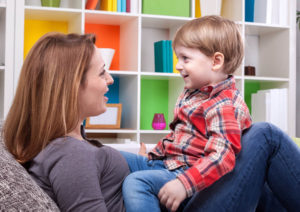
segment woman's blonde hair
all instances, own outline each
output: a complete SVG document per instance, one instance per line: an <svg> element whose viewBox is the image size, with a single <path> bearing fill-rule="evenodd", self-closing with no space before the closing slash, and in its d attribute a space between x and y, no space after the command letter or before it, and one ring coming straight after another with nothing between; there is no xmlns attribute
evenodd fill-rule
<svg viewBox="0 0 300 212"><path fill-rule="evenodd" d="M35 157L51 140L65 135L70 131L75 128L79 120L78 95L80 84L83 83L94 51L95 36L90 34L82 35L74 34L48 33L39 39L32 48L25 60L22 68L16 93L11 107L4 123L3 132L4 141L8 149L20 163L25 163Z"/></svg>
<svg viewBox="0 0 300 212"><path fill-rule="evenodd" d="M223 18L219 16L211 15L213 16L206 16L190 21L181 27L177 32L174 39L172 44L174 48L179 45L190 48L196 48L200 50L205 55L210 57L214 55L214 53L219 52L224 55L224 72L227 74L232 74L240 65L242 61L244 54L244 47L243 42L238 25L234 22L230 20Z"/></svg>

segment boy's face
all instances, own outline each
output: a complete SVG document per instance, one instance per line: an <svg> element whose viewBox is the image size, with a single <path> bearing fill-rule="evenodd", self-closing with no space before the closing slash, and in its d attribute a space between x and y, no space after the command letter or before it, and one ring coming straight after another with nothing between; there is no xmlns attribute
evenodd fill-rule
<svg viewBox="0 0 300 212"><path fill-rule="evenodd" d="M185 88L190 89L199 89L205 86L212 84L214 79L212 71L213 63L214 62L212 57L208 57L204 54L198 49L194 48L188 48L180 45L175 47L175 52L178 59L178 63L176 64L176 68L180 73L185 83Z"/></svg>
<svg viewBox="0 0 300 212"><path fill-rule="evenodd" d="M176 68L180 73L185 83L185 88L190 89L199 89L205 86L210 85L213 81L212 66L213 68L213 58L209 57L202 53L199 49L193 48L189 48L179 45L175 47L175 52L178 59L178 63L176 64Z"/></svg>

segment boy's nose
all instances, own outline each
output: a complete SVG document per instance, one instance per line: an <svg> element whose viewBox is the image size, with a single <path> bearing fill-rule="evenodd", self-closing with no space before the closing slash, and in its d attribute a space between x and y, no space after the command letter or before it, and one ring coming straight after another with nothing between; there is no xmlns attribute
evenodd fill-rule
<svg viewBox="0 0 300 212"><path fill-rule="evenodd" d="M182 69L182 66L180 62L177 62L176 66L174 67L179 71L183 70Z"/></svg>

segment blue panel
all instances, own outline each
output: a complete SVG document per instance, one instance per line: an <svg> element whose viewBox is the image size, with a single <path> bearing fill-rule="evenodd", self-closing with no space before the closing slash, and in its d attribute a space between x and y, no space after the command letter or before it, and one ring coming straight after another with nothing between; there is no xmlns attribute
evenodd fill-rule
<svg viewBox="0 0 300 212"><path fill-rule="evenodd" d="M105 96L109 98L108 103L114 104L119 103L119 78L117 77L113 77L114 80L114 84L107 86L109 87L109 91Z"/></svg>

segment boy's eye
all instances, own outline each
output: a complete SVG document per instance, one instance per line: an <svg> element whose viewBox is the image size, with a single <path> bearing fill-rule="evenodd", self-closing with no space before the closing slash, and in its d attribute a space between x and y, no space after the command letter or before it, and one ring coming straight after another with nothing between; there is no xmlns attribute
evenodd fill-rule
<svg viewBox="0 0 300 212"><path fill-rule="evenodd" d="M188 59L188 57L186 56L182 56L182 59L185 61L189 60Z"/></svg>

